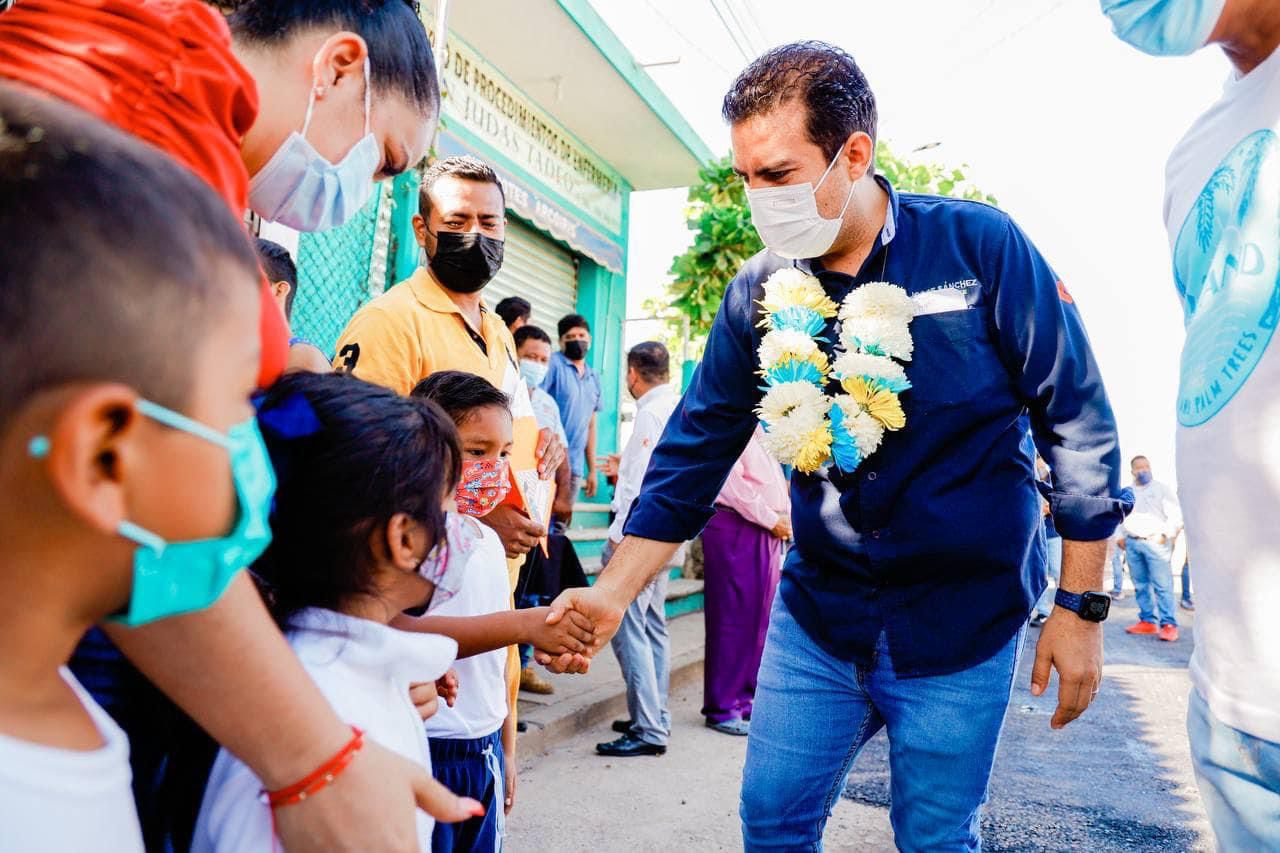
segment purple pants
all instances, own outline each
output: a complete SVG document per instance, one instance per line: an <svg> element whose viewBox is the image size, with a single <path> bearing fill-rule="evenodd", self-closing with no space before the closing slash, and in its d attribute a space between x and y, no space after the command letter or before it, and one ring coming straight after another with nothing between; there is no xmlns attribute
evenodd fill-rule
<svg viewBox="0 0 1280 853"><path fill-rule="evenodd" d="M732 511L719 508L702 535L704 558L706 651L704 678L704 705L702 712L711 722L750 717L772 601L780 576L782 543L768 531L750 523Z"/></svg>

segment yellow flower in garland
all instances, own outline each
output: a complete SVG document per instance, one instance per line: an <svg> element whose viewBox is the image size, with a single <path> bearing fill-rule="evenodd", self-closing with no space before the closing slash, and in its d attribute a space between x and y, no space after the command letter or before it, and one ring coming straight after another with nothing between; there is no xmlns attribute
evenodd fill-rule
<svg viewBox="0 0 1280 853"><path fill-rule="evenodd" d="M759 303L767 313L775 313L785 309L797 307L810 309L824 318L834 317L839 309L836 303L828 297L817 278L792 267L779 270L770 276L764 285L764 297Z"/></svg>
<svg viewBox="0 0 1280 853"><path fill-rule="evenodd" d="M871 416L880 422L887 430L894 431L902 429L905 425L906 419L898 395L876 383L870 383L858 375L844 380L843 386L853 399Z"/></svg>
<svg viewBox="0 0 1280 853"><path fill-rule="evenodd" d="M825 424L816 428L805 434L801 443L796 449L793 465L795 469L804 473L812 473L817 470L828 461L833 438L829 425Z"/></svg>

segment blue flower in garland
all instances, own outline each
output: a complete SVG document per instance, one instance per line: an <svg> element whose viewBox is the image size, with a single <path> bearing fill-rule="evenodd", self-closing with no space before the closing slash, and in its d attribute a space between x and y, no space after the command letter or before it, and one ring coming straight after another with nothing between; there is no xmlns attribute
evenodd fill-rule
<svg viewBox="0 0 1280 853"><path fill-rule="evenodd" d="M854 439L844 424L845 415L839 405L833 404L830 408L829 415L831 422L833 438L831 448L831 452L833 460L839 469L846 473L852 473L861 463L864 457L858 448Z"/></svg>
<svg viewBox="0 0 1280 853"><path fill-rule="evenodd" d="M795 330L820 340L819 334L823 331L825 324L823 317L814 309L799 305L793 305L774 312L769 316L773 328L780 330Z"/></svg>
<svg viewBox="0 0 1280 853"><path fill-rule="evenodd" d="M788 359L776 364L765 372L766 387L786 382L803 381L822 387L825 383L825 379L818 367L811 362Z"/></svg>

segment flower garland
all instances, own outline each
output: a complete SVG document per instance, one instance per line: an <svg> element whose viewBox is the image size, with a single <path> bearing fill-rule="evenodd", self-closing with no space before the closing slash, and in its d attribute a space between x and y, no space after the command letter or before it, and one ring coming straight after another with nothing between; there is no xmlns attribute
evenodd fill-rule
<svg viewBox="0 0 1280 853"><path fill-rule="evenodd" d="M906 422L899 395L911 387L901 363L912 359L913 343L908 326L916 313L913 301L902 287L884 282L867 283L851 291L839 307L828 297L817 279L791 266L777 271L764 283L764 297L759 303L766 313L758 326L767 330L757 351L766 391L756 411L765 429L764 444L780 462L810 474L829 462L850 473L879 448L885 432L903 429ZM827 320L836 316L840 321L840 342L833 362L818 344L830 342L821 335ZM828 396L825 390L829 378L837 379L845 393Z"/></svg>

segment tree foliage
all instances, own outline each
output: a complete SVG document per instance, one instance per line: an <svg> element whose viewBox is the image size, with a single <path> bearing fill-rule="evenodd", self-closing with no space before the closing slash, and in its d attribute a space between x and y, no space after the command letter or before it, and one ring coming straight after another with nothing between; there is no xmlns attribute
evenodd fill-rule
<svg viewBox="0 0 1280 853"><path fill-rule="evenodd" d="M692 239L690 247L673 259L669 273L672 278L664 298L650 300L647 306L651 312L668 320L674 335L682 336L687 322L689 339L695 350L700 350L728 285L741 266L764 246L751 223L743 181L731 170L731 158L727 155L700 170L698 183L690 188L686 216ZM996 205L996 199L973 185L965 176L966 165L956 168L908 161L898 157L884 141L877 143L876 168L899 192L924 193L969 199Z"/></svg>

